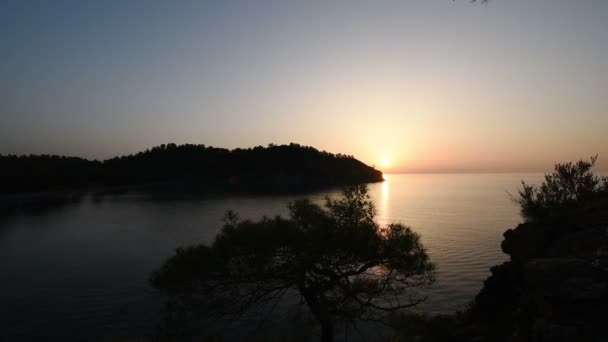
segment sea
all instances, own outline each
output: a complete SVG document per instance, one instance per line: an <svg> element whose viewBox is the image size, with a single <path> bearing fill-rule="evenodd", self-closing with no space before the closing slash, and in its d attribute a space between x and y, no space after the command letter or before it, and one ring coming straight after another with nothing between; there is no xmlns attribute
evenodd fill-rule
<svg viewBox="0 0 608 342"><path fill-rule="evenodd" d="M0 340L19 340L103 341L117 337L151 336L158 327L161 297L149 284L150 273L159 268L178 246L212 242L222 225L221 220L227 210L234 210L242 218L256 219L263 216L286 215L288 202L307 197L321 205L327 197L340 196L339 188L307 194L263 196L221 195L199 196L154 196L129 193L104 197L86 196L76 203L59 207L20 213L0 218ZM377 221L381 224L400 222L411 227L419 234L432 260L437 266L436 284L422 290L428 300L415 309L430 314L452 313L466 308L481 288L492 267L505 261L507 257L500 249L503 232L522 221L518 209L509 194L516 194L522 180L536 184L542 180L542 174L387 174L385 182L368 184L369 193L377 209Z"/></svg>

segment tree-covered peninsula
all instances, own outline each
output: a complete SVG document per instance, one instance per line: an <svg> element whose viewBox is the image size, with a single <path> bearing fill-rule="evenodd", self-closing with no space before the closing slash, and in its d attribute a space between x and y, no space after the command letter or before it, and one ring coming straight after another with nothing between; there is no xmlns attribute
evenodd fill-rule
<svg viewBox="0 0 608 342"><path fill-rule="evenodd" d="M162 191L214 192L242 192L265 193L307 191L329 187L383 181L382 173L349 155L335 154L292 143L288 145L270 145L263 147L229 149L189 144L182 145L164 144L135 154L117 157L101 161L53 155L0 155L0 192L6 194L33 192L63 191L117 188Z"/></svg>

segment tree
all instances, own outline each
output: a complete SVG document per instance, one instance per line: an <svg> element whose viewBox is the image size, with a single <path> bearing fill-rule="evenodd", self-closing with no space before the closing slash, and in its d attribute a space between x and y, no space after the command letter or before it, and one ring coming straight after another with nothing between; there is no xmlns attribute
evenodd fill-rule
<svg viewBox="0 0 608 342"><path fill-rule="evenodd" d="M518 192L518 197L512 196L512 198L520 207L522 217L529 221L539 220L561 212L565 209L582 204L583 202L600 194L604 194L608 192L608 177L601 178L595 175L591 170L597 159L597 154L588 160L580 160L575 163L570 162L556 164L553 172L549 174L545 174L543 183L538 186L527 184L522 180L522 187Z"/></svg>
<svg viewBox="0 0 608 342"><path fill-rule="evenodd" d="M391 224L383 228L374 221L375 210L367 192L365 185L346 188L341 199L333 200L327 197L324 208L305 199L289 204L289 218L263 218L259 221L240 221L232 211L226 215L225 224L212 245L196 245L178 249L175 255L168 259L159 271L152 274L152 285L179 302L181 306L213 314L230 314L239 315L255 306L279 300L288 292L297 293L321 327L323 341L333 341L334 327L337 320L352 322L360 320L381 321L385 314L417 305L426 298L413 295L409 290L431 283L434 279L434 268L417 234L403 224Z"/></svg>

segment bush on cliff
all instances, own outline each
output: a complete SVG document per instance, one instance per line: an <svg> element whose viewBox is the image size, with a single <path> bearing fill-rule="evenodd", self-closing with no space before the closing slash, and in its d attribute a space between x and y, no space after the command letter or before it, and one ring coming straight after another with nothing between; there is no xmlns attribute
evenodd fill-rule
<svg viewBox="0 0 608 342"><path fill-rule="evenodd" d="M597 159L597 154L588 160L581 160L575 163L571 162L556 164L553 172L549 174L545 174L544 181L538 186L534 185L530 185L522 181L522 187L518 192L518 196L512 196L513 199L520 207L522 217L527 221L535 221L552 216L561 212L566 209L574 208L591 199L598 197L598 195L608 194L608 177L600 177L595 175L591 170Z"/></svg>
<svg viewBox="0 0 608 342"><path fill-rule="evenodd" d="M510 256L510 260L491 269L492 274L485 282L472 307L470 325L475 328L474 335L481 341L532 341L543 342L566 341L608 341L604 313L608 307L608 259L604 256L608 247L608 178L594 175L591 170L597 159L597 155L588 161L582 160L575 163L556 164L554 172L546 175L543 183L536 187L524 183L515 202L519 204L523 218L527 221L503 233L505 238L501 245L504 252Z"/></svg>

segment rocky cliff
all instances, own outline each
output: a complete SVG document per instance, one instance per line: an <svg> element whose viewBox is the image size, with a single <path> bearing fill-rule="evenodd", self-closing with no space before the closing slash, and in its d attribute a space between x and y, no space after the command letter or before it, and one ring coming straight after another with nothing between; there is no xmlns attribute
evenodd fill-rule
<svg viewBox="0 0 608 342"><path fill-rule="evenodd" d="M608 196L603 196L575 209L567 210L550 218L538 221L524 223L506 231L501 245L503 252L510 256L511 260L491 269L492 275L485 281L483 289L476 298L471 310L471 318L480 340L505 341L535 341L542 342L565 341L608 341L607 317L608 309Z"/></svg>

